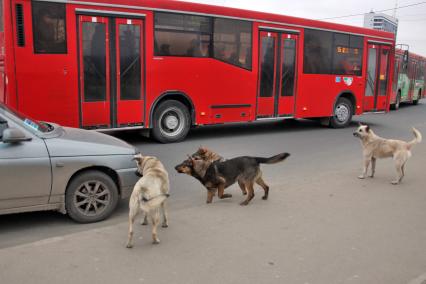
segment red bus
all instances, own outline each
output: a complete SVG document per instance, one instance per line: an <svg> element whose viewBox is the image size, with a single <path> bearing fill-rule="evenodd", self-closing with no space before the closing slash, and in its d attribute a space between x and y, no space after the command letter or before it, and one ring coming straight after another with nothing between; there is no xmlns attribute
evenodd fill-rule
<svg viewBox="0 0 426 284"><path fill-rule="evenodd" d="M391 109L397 110L401 103L411 103L415 105L419 102L419 100L425 97L425 92L426 82L425 78L426 72L426 58L409 51L408 45L397 45L395 53L394 74L392 86L391 105Z"/></svg>
<svg viewBox="0 0 426 284"><path fill-rule="evenodd" d="M347 126L352 116L368 112L386 112L389 108L395 39L391 33L356 27L273 14L176 1L150 0L3 0L5 64L5 91L1 98L9 105L40 120L56 122L68 126L99 130L139 128L150 129L153 136L162 143L182 140L193 126L238 122L249 122L267 119L300 118L320 119L322 123L337 128Z"/></svg>

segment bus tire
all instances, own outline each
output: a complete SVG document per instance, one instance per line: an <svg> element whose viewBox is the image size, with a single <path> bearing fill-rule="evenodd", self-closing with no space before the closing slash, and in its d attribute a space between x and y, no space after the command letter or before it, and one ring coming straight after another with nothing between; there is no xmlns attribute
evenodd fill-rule
<svg viewBox="0 0 426 284"><path fill-rule="evenodd" d="M397 96L395 100L395 104L392 104L391 107L392 110L398 110L400 106L401 98L401 93L399 90Z"/></svg>
<svg viewBox="0 0 426 284"><path fill-rule="evenodd" d="M421 97L421 90L419 90L418 95L416 100L413 100L413 105L417 105Z"/></svg>
<svg viewBox="0 0 426 284"><path fill-rule="evenodd" d="M65 205L68 216L75 221L79 223L90 223L103 220L110 216L118 204L119 195L117 186L111 178L103 172L95 170L91 170L79 174L73 178L67 187L65 197Z"/></svg>
<svg viewBox="0 0 426 284"><path fill-rule="evenodd" d="M152 135L157 142L164 143L170 143L177 142L182 140L186 137L188 133L190 128L191 122L190 114L188 108L182 103L176 100L167 100L160 103L156 108L154 112L153 118L153 122Z"/></svg>
<svg viewBox="0 0 426 284"><path fill-rule="evenodd" d="M353 106L350 100L346 98L341 97L337 101L334 108L333 115L330 119L330 127L333 128L343 128L347 126L348 126L351 121L353 113Z"/></svg>

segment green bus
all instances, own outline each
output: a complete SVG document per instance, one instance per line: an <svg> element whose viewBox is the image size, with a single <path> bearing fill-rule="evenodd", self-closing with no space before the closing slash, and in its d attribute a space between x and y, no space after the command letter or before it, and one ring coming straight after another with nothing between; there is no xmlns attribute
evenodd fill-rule
<svg viewBox="0 0 426 284"><path fill-rule="evenodd" d="M394 73L391 98L391 109L397 110L400 106L401 103L411 103L415 105L419 102L419 100L425 97L425 84L426 62L426 58L408 51L408 45L406 49L400 48L396 48L395 55Z"/></svg>

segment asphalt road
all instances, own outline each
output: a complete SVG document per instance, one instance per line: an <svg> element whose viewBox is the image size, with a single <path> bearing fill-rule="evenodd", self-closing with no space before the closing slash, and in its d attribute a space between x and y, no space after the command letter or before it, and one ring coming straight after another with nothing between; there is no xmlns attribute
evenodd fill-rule
<svg viewBox="0 0 426 284"><path fill-rule="evenodd" d="M39 280L31 283L47 283L46 279L54 279L63 283L94 281L108 283L114 281L156 283L284 283L407 283L426 272L426 210L424 205L426 200L425 179L426 141L414 148L414 155L407 165L406 176L401 186L389 185L394 173L391 160L378 161L376 178L361 181L356 178L361 169L361 148L358 140L351 135L358 121L368 123L379 136L412 140L411 126L415 126L426 137L426 101L416 106L402 106L399 111L383 115L366 115L355 118L351 127L344 129L328 129L310 121L284 121L212 126L192 130L184 142L164 145L155 143L135 132L113 134L140 148L143 155L155 155L161 159L170 173L172 195L170 201L171 229L160 231L161 244L155 247L150 244L146 227L135 232L145 235L143 240L135 238L135 248L130 252L124 249L127 221L127 201L120 202L118 209L110 219L101 223L84 225L76 224L63 215L53 212L30 213L0 216L0 277L18 283L35 279L18 274L23 269L34 269ZM174 171L174 166L201 145L208 147L228 158L242 155L269 156L285 151L292 154L283 164L262 166L265 181L271 186L270 200L262 202L260 190L249 207L238 207L243 198L235 186L227 190L235 195L232 199L205 205L206 192L197 181ZM36 267L31 258L40 258L49 269ZM72 270L82 267L93 270L93 275L83 268L80 276L72 276ZM56 263L55 259L68 257L73 261ZM60 276L49 278L42 277L55 273ZM85 267L80 257L90 262ZM23 257L27 259L19 269Z"/></svg>

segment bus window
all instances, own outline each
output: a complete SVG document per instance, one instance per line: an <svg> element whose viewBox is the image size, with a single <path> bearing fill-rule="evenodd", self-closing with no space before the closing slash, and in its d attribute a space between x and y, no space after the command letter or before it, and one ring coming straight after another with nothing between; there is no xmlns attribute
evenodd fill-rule
<svg viewBox="0 0 426 284"><path fill-rule="evenodd" d="M66 35L65 16L65 4L57 3L38 2L34 1L32 3L33 26L34 48L34 53L66 53L67 51Z"/></svg>
<svg viewBox="0 0 426 284"><path fill-rule="evenodd" d="M252 57L251 48L251 23L246 21L233 20L217 18L214 21L214 31L213 42L214 58L234 65L248 69L251 69L251 55Z"/></svg>
<svg viewBox="0 0 426 284"><path fill-rule="evenodd" d="M3 2L4 2L3 0L1 4L0 2L0 32L3 32L4 30L3 15Z"/></svg>
<svg viewBox="0 0 426 284"><path fill-rule="evenodd" d="M177 56L200 57L210 57L211 18L198 16L178 14L157 12L159 13L155 13L155 35L154 54L158 56Z"/></svg>
<svg viewBox="0 0 426 284"><path fill-rule="evenodd" d="M308 29L305 29L305 42L303 60L303 72L309 74L330 74L331 50L331 42L333 38L333 34L330 32L320 31Z"/></svg>

